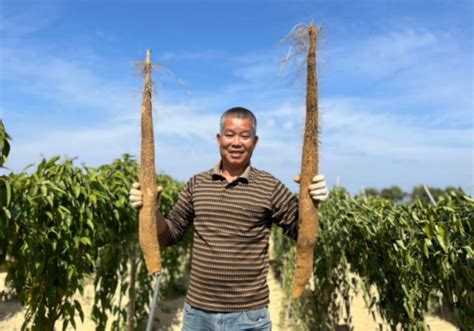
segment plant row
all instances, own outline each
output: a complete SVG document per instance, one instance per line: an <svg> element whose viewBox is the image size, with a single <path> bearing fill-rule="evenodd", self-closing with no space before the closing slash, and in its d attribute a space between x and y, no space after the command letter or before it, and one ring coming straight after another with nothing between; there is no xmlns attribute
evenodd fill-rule
<svg viewBox="0 0 474 331"><path fill-rule="evenodd" d="M94 305L91 316L100 331L110 327L115 330L122 329L127 325L129 330L136 328L141 329L148 315L154 277L148 275L138 244L138 214L127 201L132 181L137 181L139 172L137 162L127 154L112 164L94 168L76 166L73 160L60 161L59 157L41 161L33 171L16 174L12 173L2 178L9 186L11 199L1 207L3 212L0 227L0 264L7 267L7 284L15 289L18 297L26 310L23 329L42 330L53 330L58 320L63 320L63 330L70 325L76 328L76 319L84 319L83 307L77 297L77 292L83 295L85 284L93 280L95 291ZM160 293L165 294L176 290L181 282L183 260L188 254L191 243L189 235L180 245L162 251L163 270ZM168 214L183 186L168 176L159 175L156 182L164 188L161 200L161 209L164 215ZM107 322L109 316L114 320Z"/></svg>
<svg viewBox="0 0 474 331"><path fill-rule="evenodd" d="M336 188L331 192L329 200L320 207L320 230L314 257L314 285L299 302L292 302L288 308L291 318L307 330L333 330L342 319L346 325L351 325L351 302L355 292L362 291L369 309L378 311L387 324L393 329L398 328L405 330L428 330L424 317L429 310L432 299L441 295L444 305L448 307L456 324L463 330L469 330L474 324L474 199L455 190L440 197L436 206L430 206L418 201L409 205L399 205L385 199L361 196L352 197L343 188ZM274 252L276 257L273 268L280 277L288 298L291 289L295 252L294 244L279 231L274 230Z"/></svg>

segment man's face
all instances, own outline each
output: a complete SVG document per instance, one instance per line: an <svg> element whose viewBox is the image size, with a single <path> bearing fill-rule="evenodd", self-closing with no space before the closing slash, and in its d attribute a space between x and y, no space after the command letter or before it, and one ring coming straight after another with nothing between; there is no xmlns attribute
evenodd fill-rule
<svg viewBox="0 0 474 331"><path fill-rule="evenodd" d="M217 134L217 142L219 146L222 159L224 166L231 168L242 168L247 166L250 161L253 151L258 141L258 137L253 134L251 119L245 118L241 119L229 116L225 118L222 132Z"/></svg>

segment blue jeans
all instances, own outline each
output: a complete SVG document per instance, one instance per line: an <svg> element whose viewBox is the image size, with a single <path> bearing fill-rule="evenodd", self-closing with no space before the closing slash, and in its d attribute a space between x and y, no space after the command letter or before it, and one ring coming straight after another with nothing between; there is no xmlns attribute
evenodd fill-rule
<svg viewBox="0 0 474 331"><path fill-rule="evenodd" d="M192 306L185 302L184 307L183 331L220 331L249 330L271 331L272 325L267 306L259 309L242 312L225 312L225 313L205 311Z"/></svg>

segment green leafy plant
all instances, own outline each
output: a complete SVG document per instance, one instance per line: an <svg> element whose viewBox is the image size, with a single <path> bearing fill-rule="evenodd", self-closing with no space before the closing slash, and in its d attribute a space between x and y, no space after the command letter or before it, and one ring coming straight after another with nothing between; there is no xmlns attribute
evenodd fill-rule
<svg viewBox="0 0 474 331"><path fill-rule="evenodd" d="M321 207L321 228L318 246L315 250L314 289L307 291L300 302L293 302L290 307L294 321L298 321L303 329L331 330L335 328L340 318L341 304L345 309L344 324L351 325L350 307L352 291L361 290L370 310L377 309L385 321L393 329L399 327L405 330L426 330L425 316L429 308L430 299L441 292L444 302L452 312L456 323L464 331L474 324L474 295L472 290L474 277L473 240L474 199L457 191L452 191L439 197L437 206L426 205L420 201L407 205L398 205L386 199L366 196L351 197L347 192L340 188L332 191L329 201ZM277 256L285 261L274 265L280 267L288 264L287 260L293 259L288 241L275 231L275 248ZM280 268L278 272L284 280L290 272ZM284 287L289 296L289 289L284 281ZM374 286L377 292L370 291ZM336 300L339 294L342 300ZM357 278L362 280L358 285Z"/></svg>
<svg viewBox="0 0 474 331"><path fill-rule="evenodd" d="M11 214L9 221L2 224L0 236L5 239L2 243L2 256L9 255L12 259L7 268L7 280L17 291L18 297L26 309L23 329L42 330L53 330L57 321L63 319L63 330L70 325L76 329L76 318L85 319L80 302L73 296L78 293L83 294L85 283L92 279L96 290L92 317L99 330L111 329L118 330L128 324L128 329L142 329L148 317L153 278L148 275L138 244L138 214L128 203L128 194L132 182L138 179L138 163L129 155L125 155L120 159L98 168L77 167L72 160L59 161L59 157L43 160L32 173L9 174L8 181L13 183L12 190L13 199L8 209ZM184 287L186 269L192 238L190 233L179 245L164 249L162 257L163 265L161 294L170 294ZM156 182L164 188L160 206L164 215L168 214L178 197L182 184L165 175L159 175ZM110 314L114 319L107 324Z"/></svg>
<svg viewBox="0 0 474 331"><path fill-rule="evenodd" d="M91 199L91 188L84 172L73 164L71 159L58 164L58 156L48 160L42 160L31 176L24 173L12 176L14 199L11 206L12 220L9 232L9 244L7 253L14 258L9 268L7 280L13 284L21 301L26 307L24 330L29 325L36 330L53 330L55 322L60 318L64 319L63 329L70 323L74 326L76 313L83 319L84 315L80 303L72 297L76 291L82 292L84 287L83 282L85 276L93 270L94 265L92 241L95 227Z"/></svg>
<svg viewBox="0 0 474 331"><path fill-rule="evenodd" d="M1 175L0 178L0 265L2 265L6 258L7 241L8 237L7 228L9 228L10 216L10 212L8 208L10 204L11 198L11 187L8 176ZM10 150L10 137L6 131L4 126L3 121L0 120L0 169L3 167L8 157Z"/></svg>

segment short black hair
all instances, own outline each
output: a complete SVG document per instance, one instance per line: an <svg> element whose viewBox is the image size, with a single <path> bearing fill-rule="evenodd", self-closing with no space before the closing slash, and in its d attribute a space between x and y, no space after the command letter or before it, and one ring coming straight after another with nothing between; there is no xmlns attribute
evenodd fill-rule
<svg viewBox="0 0 474 331"><path fill-rule="evenodd" d="M252 124L252 132L254 136L256 136L257 122L257 120L255 116L250 110L243 107L234 107L227 110L221 115L220 122L220 132L222 132L223 131L225 119L230 116L235 118L242 119L250 119Z"/></svg>

